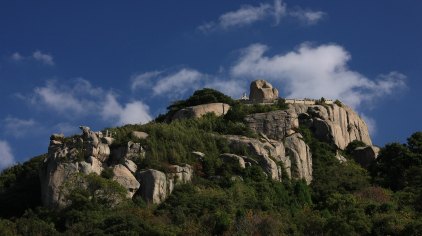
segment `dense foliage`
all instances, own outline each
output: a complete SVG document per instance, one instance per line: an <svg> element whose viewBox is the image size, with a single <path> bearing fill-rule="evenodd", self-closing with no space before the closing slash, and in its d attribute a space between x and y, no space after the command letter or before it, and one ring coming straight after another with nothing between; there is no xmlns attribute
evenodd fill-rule
<svg viewBox="0 0 422 236"><path fill-rule="evenodd" d="M391 143L382 148L378 158L367 171L351 160L341 163L336 159L336 147L315 138L309 129L302 127L299 131L311 149L313 164L313 182L308 186L304 181L285 179L281 182L271 181L259 166L253 165L242 169L234 163L223 163L219 157L221 153L228 152L250 156L246 148L232 149L220 134L239 134L254 137L253 133L242 123L242 119L248 114L286 108L283 102L269 106L252 106L233 102L213 91L204 89L194 95L177 108L196 104L200 101L230 103L233 109L225 117L206 116L200 119L179 120L170 123L154 122L144 125L131 125L110 129L115 135L117 144L131 140L141 142L146 151L146 157L137 161L141 168L153 168L165 171L167 164L189 163L195 168L193 183L177 186L170 197L160 205L147 204L139 196L130 201L124 198L124 192L118 184L110 179L110 173L105 172L101 175L75 176L81 181L69 181L75 183L85 182L91 187L87 190L71 184L69 194L70 205L60 210L53 210L41 207L38 171L45 155L37 157L3 171L0 175L0 235L224 235L422 235L422 132L413 133L406 144ZM133 131L146 131L150 136L144 140L136 140L129 135ZM363 144L355 141L343 154L347 156L355 148ZM205 153L205 159L199 160L191 151L199 151Z"/></svg>

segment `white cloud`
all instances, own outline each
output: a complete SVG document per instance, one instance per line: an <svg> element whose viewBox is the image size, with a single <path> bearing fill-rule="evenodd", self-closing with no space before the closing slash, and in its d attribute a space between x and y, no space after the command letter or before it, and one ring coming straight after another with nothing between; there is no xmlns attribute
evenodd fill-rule
<svg viewBox="0 0 422 236"><path fill-rule="evenodd" d="M95 109L96 101L92 98L98 98L103 89L93 88L88 81L82 79L78 79L72 82L74 83L70 86L66 84L58 84L56 80L51 80L47 81L45 86L41 87L34 88L34 94L31 99L32 104L40 104L40 103L61 113L70 113L78 115L91 110Z"/></svg>
<svg viewBox="0 0 422 236"><path fill-rule="evenodd" d="M291 11L289 14L293 17L297 18L298 19L304 23L310 25L316 24L317 23L321 20L322 20L325 15L325 13L321 11L316 11L299 9L295 11Z"/></svg>
<svg viewBox="0 0 422 236"><path fill-rule="evenodd" d="M184 68L177 72L160 78L157 83L153 87L153 91L154 95L172 94L176 96L183 94L193 88L197 88L201 79L205 76L201 73L195 70Z"/></svg>
<svg viewBox="0 0 422 236"><path fill-rule="evenodd" d="M53 56L49 54L43 53L40 51L38 50L34 52L32 56L33 58L34 59L43 63L51 66L55 64L53 60Z"/></svg>
<svg viewBox="0 0 422 236"><path fill-rule="evenodd" d="M26 98L33 106L42 109L50 109L60 114L68 120L73 120L79 117L94 116L98 116L105 120L112 119L117 124L145 122L151 120L148 107L142 101L133 101L126 104L121 104L117 101L116 96L112 91L105 90L100 87L93 87L89 81L82 79L75 79L70 82L58 84L58 81L47 81L45 86L35 88L33 94ZM62 131L68 130L69 127L64 126Z"/></svg>
<svg viewBox="0 0 422 236"><path fill-rule="evenodd" d="M13 60L16 61L20 61L24 59L24 58L20 53L16 52L14 53L9 57Z"/></svg>
<svg viewBox="0 0 422 236"><path fill-rule="evenodd" d="M251 24L255 22L263 19L269 15L269 11L272 7L268 4L259 4L261 6L255 7L248 5L241 6L241 8L235 11L225 13L219 17L219 24L223 29L227 29L233 27L239 27Z"/></svg>
<svg viewBox="0 0 422 236"><path fill-rule="evenodd" d="M196 70L187 68L183 68L174 72L156 71L147 72L132 76L132 82L131 86L132 90L140 89L144 89L152 92L152 96L161 96L173 98L178 98L186 93L198 88L202 85L208 76Z"/></svg>
<svg viewBox="0 0 422 236"><path fill-rule="evenodd" d="M247 26L257 22L273 18L276 26L280 23L282 18L286 16L290 16L298 19L310 25L315 24L326 14L321 11L303 10L299 7L295 7L300 10L289 10L286 4L281 0L274 0L273 4L266 3L262 3L258 6L244 5L237 10L224 13L215 21L206 22L197 28L204 33L220 30L227 30Z"/></svg>
<svg viewBox="0 0 422 236"><path fill-rule="evenodd" d="M4 123L5 133L9 135L11 135L17 138L21 137L36 130L37 130L36 123L33 119L30 119L26 120L8 116L10 117L8 117L4 119Z"/></svg>
<svg viewBox="0 0 422 236"><path fill-rule="evenodd" d="M231 79L218 78L214 78L206 83L205 83L203 87L212 88L217 90L236 99L241 97L244 92L248 93L249 89L248 87L249 85L247 81Z"/></svg>
<svg viewBox="0 0 422 236"><path fill-rule="evenodd" d="M13 156L11 148L8 142L1 140L0 141L0 170L2 170L5 168L12 166L15 162L14 156Z"/></svg>
<svg viewBox="0 0 422 236"><path fill-rule="evenodd" d="M151 116L149 114L149 107L145 104L140 101L135 101L128 103L123 106L118 103L115 96L111 94L107 94L106 101L103 107L102 111L102 115L107 119L112 119L116 121L116 124L120 125L127 124L144 123L148 122L152 120Z"/></svg>
<svg viewBox="0 0 422 236"><path fill-rule="evenodd" d="M280 54L269 57L264 55L268 48L267 46L260 44L254 44L243 50L242 54L238 61L232 66L230 74L234 78L245 78L250 79L263 78L277 83L282 90L286 93L286 97L299 98L309 97L314 98L318 98L323 97L342 100L347 104L353 107L357 107L363 102L370 101L375 98L390 94L395 90L405 87L404 80L405 76L397 72L393 72L387 75L380 76L375 82L367 78L359 73L348 68L347 63L351 58L350 54L341 46L332 44L322 45L316 47L306 44L302 44L297 50L284 54Z"/></svg>
<svg viewBox="0 0 422 236"><path fill-rule="evenodd" d="M169 98L178 98L188 95L196 89L206 87L216 89L235 98L240 98L243 92L248 92L249 81L261 78L269 81L280 90L281 96L289 98L313 98L317 99L323 97L330 99L337 99L354 108L358 108L363 103L369 105L378 99L397 92L406 87L405 81L406 76L398 72L392 72L380 75L374 79L370 79L356 71L349 68L348 63L351 59L351 55L341 46L334 44L326 44L315 46L306 43L299 45L296 50L271 56L264 55L268 50L268 46L261 44L253 44L242 50L238 59L233 63L228 72L221 66L216 74L204 74L194 69L184 68L172 73L154 71L141 74L137 78L142 78L131 82L137 83L148 77L147 87L142 86L146 93L157 96L161 96ZM139 87L132 84L133 89Z"/></svg>
<svg viewBox="0 0 422 236"><path fill-rule="evenodd" d="M283 5L281 4L281 0L276 0L274 6L266 3L265 4L261 3L259 6L243 5L238 9L234 11L226 12L220 16L217 22L211 21L199 26L198 29L203 32L209 32L217 30L226 30L245 26L250 25L258 21L261 21L273 15L278 23L282 13L283 13Z"/></svg>
<svg viewBox="0 0 422 236"><path fill-rule="evenodd" d="M159 71L150 71L152 72L148 72L140 74L135 74L137 75L132 76L131 81L132 81L131 88L133 90L144 87L151 87L153 82L152 80L158 76L163 72Z"/></svg>

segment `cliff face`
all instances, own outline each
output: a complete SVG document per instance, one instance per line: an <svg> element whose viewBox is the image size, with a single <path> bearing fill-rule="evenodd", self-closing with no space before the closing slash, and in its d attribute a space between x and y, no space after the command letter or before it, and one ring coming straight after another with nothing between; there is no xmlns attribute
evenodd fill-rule
<svg viewBox="0 0 422 236"><path fill-rule="evenodd" d="M282 140L295 133L300 124L309 127L319 139L335 144L340 149L346 148L348 144L355 140L359 140L368 145L372 145L367 126L363 119L350 108L344 105L338 106L337 104L321 105L289 104L289 109L282 111L276 111L265 113L261 113L249 115L245 120L250 128L258 133L263 133L273 139Z"/></svg>

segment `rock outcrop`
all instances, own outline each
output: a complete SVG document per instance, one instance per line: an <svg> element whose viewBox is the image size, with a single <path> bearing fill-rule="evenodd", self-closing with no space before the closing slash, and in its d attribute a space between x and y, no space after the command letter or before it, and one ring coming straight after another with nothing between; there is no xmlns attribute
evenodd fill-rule
<svg viewBox="0 0 422 236"><path fill-rule="evenodd" d="M291 174L292 178L299 179L303 179L309 184L312 180L312 158L309 146L304 142L301 134L295 133L285 138L284 144L286 148L286 156L290 159L291 165Z"/></svg>
<svg viewBox="0 0 422 236"><path fill-rule="evenodd" d="M290 174L291 161L285 156L283 143L275 140L261 140L250 138L244 136L226 135L227 140L229 141L229 145L236 149L242 149L245 145L253 155L252 159L256 158L256 162L262 167L267 175L274 180L280 181L282 178L282 167L276 163L278 162L282 162L289 176Z"/></svg>
<svg viewBox="0 0 422 236"><path fill-rule="evenodd" d="M175 185L186 183L190 182L192 178L193 174L193 168L189 165L180 166L176 165L168 166L168 174L157 170L152 169L141 171L136 175L138 179L141 184L140 188L137 194L141 196L146 202L149 202L154 204L158 204L162 202L171 194L173 190Z"/></svg>
<svg viewBox="0 0 422 236"><path fill-rule="evenodd" d="M308 121L316 136L325 141L333 143L340 149L345 149L349 143L355 140L359 140L368 145L372 145L367 126L363 119L350 108L344 105L340 107L336 104L332 104L330 105L317 105L309 106L306 113L310 115L309 119ZM291 106L295 106L293 103Z"/></svg>
<svg viewBox="0 0 422 236"><path fill-rule="evenodd" d="M195 118L199 118L203 116L208 113L213 113L217 116L221 116L226 114L230 108L230 105L223 103L208 103L210 104L205 104L201 105L193 106L181 109L174 114L171 120L184 119Z"/></svg>
<svg viewBox="0 0 422 236"><path fill-rule="evenodd" d="M381 149L375 146L367 146L365 147L359 147L355 148L352 152L352 156L354 160L362 166L362 167L367 168L370 166L373 161L375 161L378 156L380 150Z"/></svg>
<svg viewBox="0 0 422 236"><path fill-rule="evenodd" d="M249 99L253 102L261 102L259 103L266 102L272 102L276 99L278 98L279 94L278 90L275 88L268 82L264 80L256 80L251 83L250 88L250 94Z"/></svg>
<svg viewBox="0 0 422 236"><path fill-rule="evenodd" d="M275 111L264 113L251 114L244 119L249 127L257 133L263 133L272 139L281 140L290 135L295 133L300 124L309 127L319 139L335 144L340 149L346 148L349 143L355 140L361 141L368 145L372 145L367 126L365 122L350 108L344 105L340 107L337 104L321 105L289 104L289 109L282 111Z"/></svg>
<svg viewBox="0 0 422 236"><path fill-rule="evenodd" d="M138 193L142 198L148 202L151 202L155 204L159 204L166 199L170 191L165 173L157 170L151 169L139 172L138 177L141 184Z"/></svg>
<svg viewBox="0 0 422 236"><path fill-rule="evenodd" d="M114 179L128 190L128 197L132 197L139 187L139 184L133 175L137 170L137 166L132 160L143 155L144 151L140 144L131 142L122 147L117 146L112 150L110 145L113 143L114 139L108 135L104 135L100 132L91 131L89 127L81 126L82 134L67 138L59 134L54 134L51 136L47 156L40 171L40 176L42 200L44 206L53 207L62 207L66 206L66 198L68 193L65 188L66 182L76 176L81 174L86 175L93 173L100 175L104 168L109 167L110 163L114 174ZM111 152L115 153L114 160L110 160Z"/></svg>
<svg viewBox="0 0 422 236"><path fill-rule="evenodd" d="M262 133L272 139L278 140L282 140L289 135L295 133L295 129L299 127L298 114L289 110L280 110L264 113L258 113L249 115L244 119L249 128L253 130L258 134Z"/></svg>
<svg viewBox="0 0 422 236"><path fill-rule="evenodd" d="M114 166L112 170L113 172L113 179L127 189L127 196L130 198L134 195L139 188L140 184L133 175L129 169L128 169L123 165L119 164L119 165Z"/></svg>

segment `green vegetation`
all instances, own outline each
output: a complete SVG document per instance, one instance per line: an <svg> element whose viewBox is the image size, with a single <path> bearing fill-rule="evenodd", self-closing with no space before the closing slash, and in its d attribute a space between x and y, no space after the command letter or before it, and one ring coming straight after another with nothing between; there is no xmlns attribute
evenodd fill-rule
<svg viewBox="0 0 422 236"><path fill-rule="evenodd" d="M57 210L48 209L41 206L38 173L45 155L37 157L3 171L0 175L0 235L214 235L422 235L422 132L414 133L405 144L391 143L382 148L378 158L367 171L351 160L340 164L336 159L336 147L315 138L309 129L302 127L298 130L311 149L313 164L313 182L308 186L304 181L285 179L281 182L272 181L263 172L261 167L254 165L242 169L235 163L223 163L219 155L226 152L242 155L249 155L247 147L230 148L226 139L216 134L239 134L254 137L253 133L243 124L245 115L287 108L283 101L270 106L248 105L232 101L227 97L205 88L184 101L171 105L170 112L185 106L195 105L205 102L228 102L233 108L224 118L209 114L199 119L181 120L168 123L158 121L143 125L130 125L110 129L116 139L116 145L131 141L131 131L143 131L149 134L148 139L138 140L146 150L145 158L136 160L140 168L153 168L164 171L169 164L187 163L193 166L195 173L192 183L177 186L170 197L160 205L147 204L139 196L131 200L125 199L122 187L112 180L112 172L106 168L100 176L93 174L86 176L76 175L66 183L69 205L63 209ZM346 150L346 154L363 143L352 142ZM191 151L205 152L205 157L199 160ZM89 187L81 188L82 184Z"/></svg>

